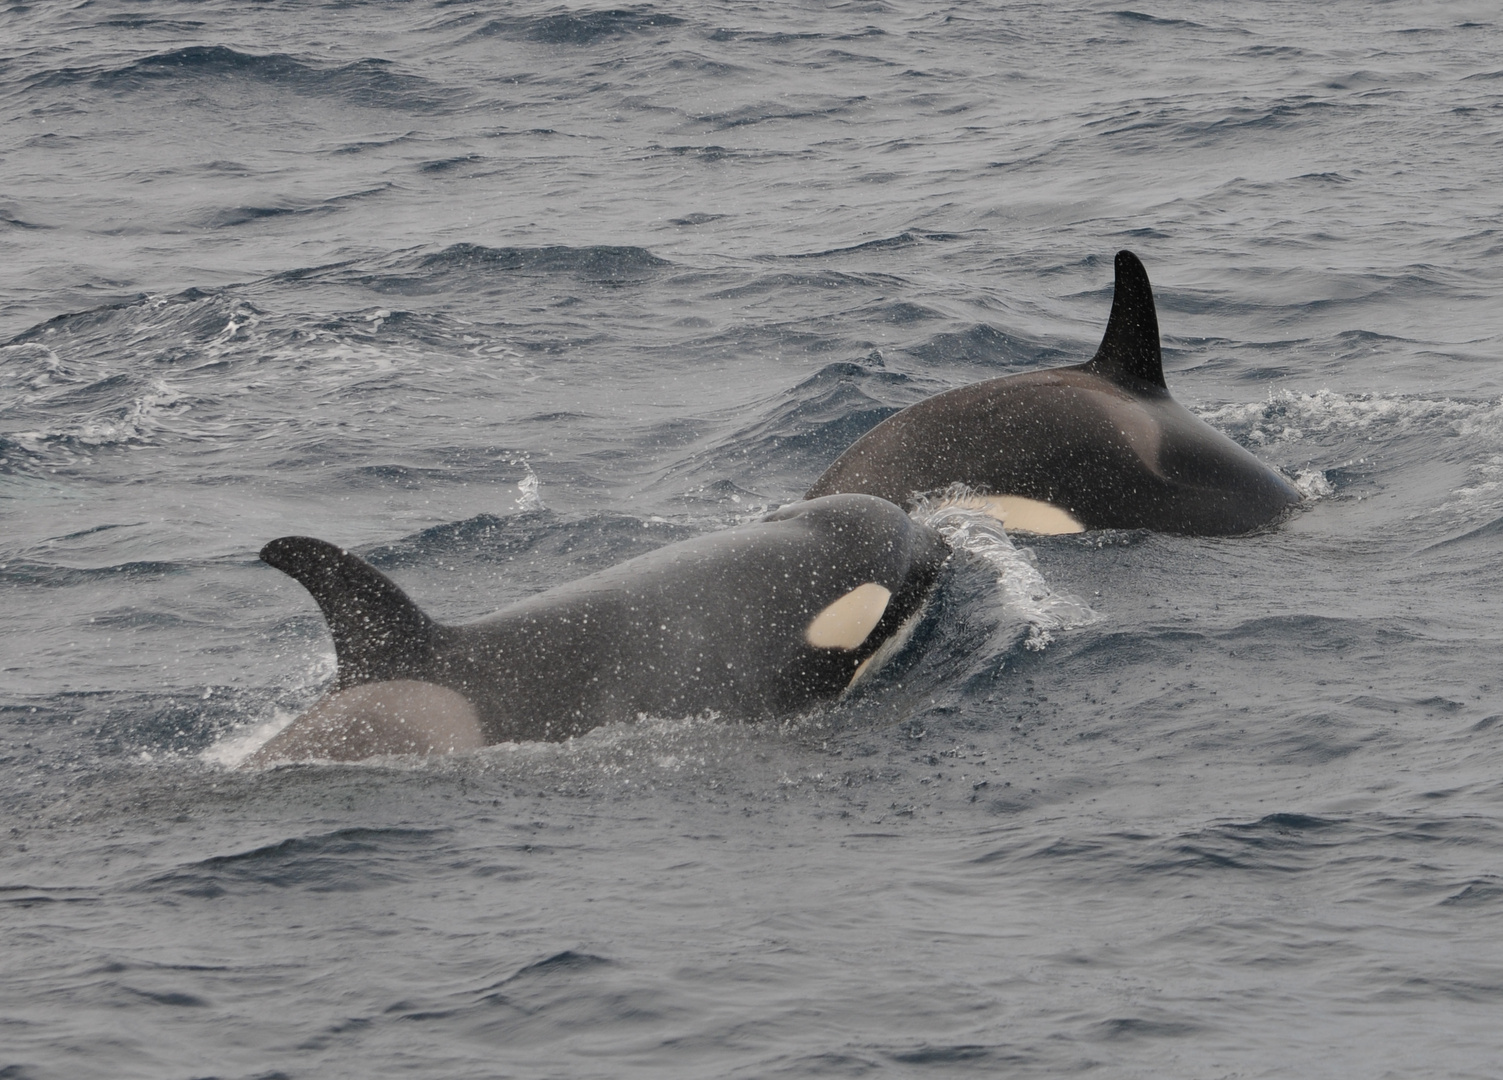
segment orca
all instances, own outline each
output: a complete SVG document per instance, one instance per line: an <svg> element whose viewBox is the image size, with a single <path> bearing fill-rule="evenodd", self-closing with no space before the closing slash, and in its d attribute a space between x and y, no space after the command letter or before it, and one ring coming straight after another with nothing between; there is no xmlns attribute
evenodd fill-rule
<svg viewBox="0 0 1503 1080"><path fill-rule="evenodd" d="M507 741L567 739L598 726L647 714L670 719L712 711L725 718L753 720L795 712L837 696L891 654L914 625L950 551L938 534L888 501L857 493L794 503L749 524L676 543L515 603L479 622L446 626L431 619L386 576L347 550L314 538L293 536L273 540L262 549L260 559L298 580L318 603L333 637L338 672L331 692L245 760L248 766L311 759L354 760L378 755L443 753Z"/></svg>
<svg viewBox="0 0 1503 1080"><path fill-rule="evenodd" d="M889 416L850 446L806 492L810 499L837 493L869 493L908 506L919 496L961 486L961 502L989 512L1008 528L1050 535L1100 529L1144 529L1191 536L1243 534L1276 523L1303 498L1284 476L1185 409L1170 396L1163 373L1158 323L1150 281L1140 259L1125 249L1116 255L1114 298L1105 334L1095 355L1087 363L1001 377L941 393Z"/></svg>

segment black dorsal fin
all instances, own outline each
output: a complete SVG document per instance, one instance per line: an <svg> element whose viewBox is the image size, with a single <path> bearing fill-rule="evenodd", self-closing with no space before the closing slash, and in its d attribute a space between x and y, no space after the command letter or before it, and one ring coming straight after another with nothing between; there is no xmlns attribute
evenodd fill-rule
<svg viewBox="0 0 1503 1080"><path fill-rule="evenodd" d="M338 662L337 688L401 678L422 678L430 662L435 624L393 582L363 560L327 542L309 537L289 536L270 541L260 552L260 559L299 581L318 603L332 634Z"/></svg>
<svg viewBox="0 0 1503 1080"><path fill-rule="evenodd" d="M1094 357L1085 365L1085 369L1127 389L1140 390L1147 386L1167 390L1163 374L1159 332L1152 290L1146 271L1139 259L1129 251L1123 250L1116 255L1114 299L1106 331Z"/></svg>

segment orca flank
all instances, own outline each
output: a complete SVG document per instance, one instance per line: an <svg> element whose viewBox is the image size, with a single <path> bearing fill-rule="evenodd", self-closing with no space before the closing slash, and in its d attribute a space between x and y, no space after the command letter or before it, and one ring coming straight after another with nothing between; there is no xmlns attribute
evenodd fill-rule
<svg viewBox="0 0 1503 1080"><path fill-rule="evenodd" d="M843 495L789 505L753 523L683 541L515 603L479 622L450 626L430 620L392 581L356 556L322 540L285 537L265 545L261 558L302 582L322 610L334 641L339 670L331 693L253 755L250 764L310 758L349 760L389 753L429 753L512 740L560 740L643 714L674 717L713 711L727 718L755 720L793 712L839 696L922 609L949 552L939 535L889 502L865 495Z"/></svg>

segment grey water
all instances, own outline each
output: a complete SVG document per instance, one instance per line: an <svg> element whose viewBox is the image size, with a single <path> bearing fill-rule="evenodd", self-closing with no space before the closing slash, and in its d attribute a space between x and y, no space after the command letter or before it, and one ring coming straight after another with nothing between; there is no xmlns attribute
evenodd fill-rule
<svg viewBox="0 0 1503 1080"><path fill-rule="evenodd" d="M960 2L199 2L87 0L7 5L0 16L0 1078L788 1076L1497 1077L1503 1053L1503 686L1497 674L1503 515L1503 19L1488 3ZM644 717L562 744L513 744L448 759L239 771L231 766L328 685L333 648L307 594L254 557L272 536L312 533L362 552L443 621L461 621L665 543L732 525L794 499L852 439L894 410L946 387L1087 358L1106 322L1115 250L1142 257L1157 288L1168 381L1178 399L1300 483L1308 505L1277 529L1227 540L1126 533L1013 538L964 515L937 516L958 549L923 625L893 666L848 701L758 726L699 716Z"/></svg>

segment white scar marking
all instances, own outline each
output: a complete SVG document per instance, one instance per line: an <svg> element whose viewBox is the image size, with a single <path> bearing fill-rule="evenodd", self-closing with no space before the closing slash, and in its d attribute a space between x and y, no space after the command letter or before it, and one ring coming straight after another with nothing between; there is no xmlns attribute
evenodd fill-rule
<svg viewBox="0 0 1503 1080"><path fill-rule="evenodd" d="M808 644L817 648L855 649L863 642L880 621L891 597L891 591L876 582L868 582L849 592L826 607L810 622L805 634Z"/></svg>
<svg viewBox="0 0 1503 1080"><path fill-rule="evenodd" d="M1007 530L1047 535L1085 532L1085 527L1067 512L1049 503L1018 496L1006 495L966 495L948 504L967 509L978 510L1001 521Z"/></svg>

